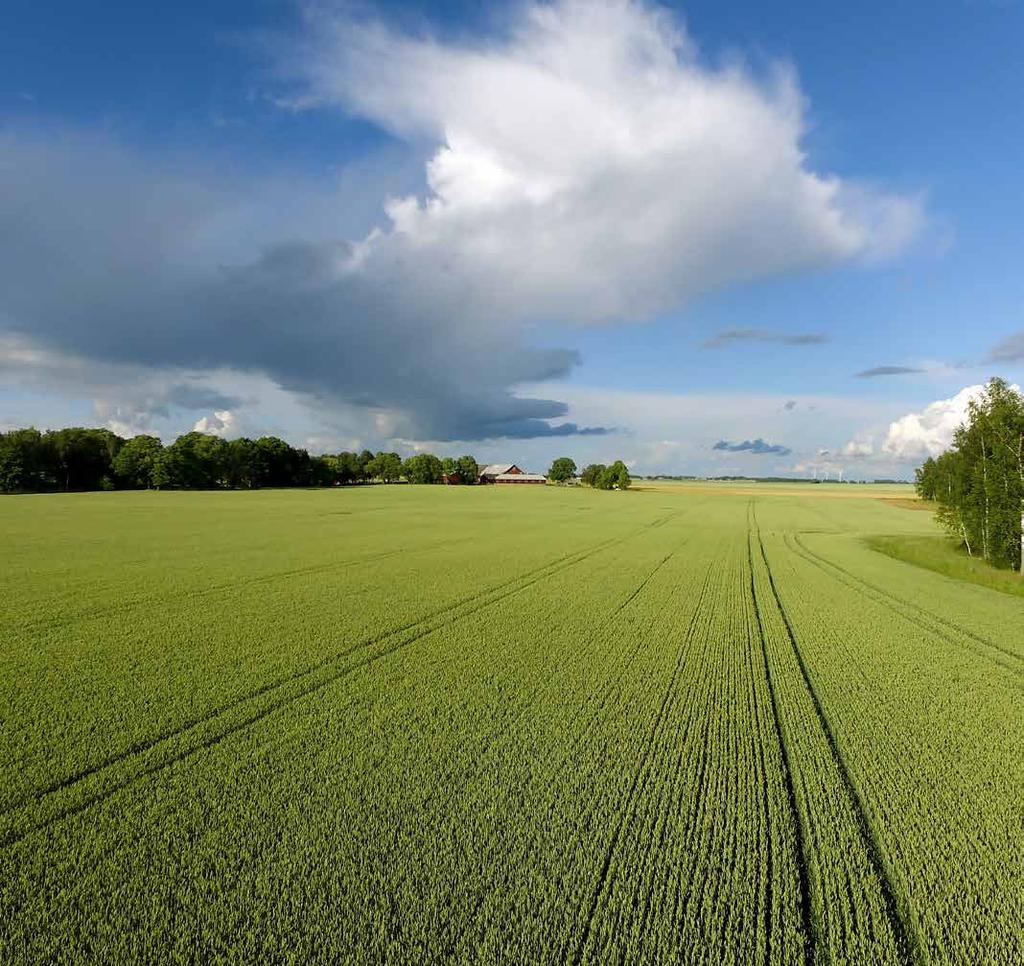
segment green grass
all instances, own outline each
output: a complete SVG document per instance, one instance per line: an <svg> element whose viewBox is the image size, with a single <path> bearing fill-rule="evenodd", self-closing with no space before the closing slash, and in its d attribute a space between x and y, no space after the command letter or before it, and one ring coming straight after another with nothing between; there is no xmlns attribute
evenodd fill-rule
<svg viewBox="0 0 1024 966"><path fill-rule="evenodd" d="M982 560L970 556L954 541L942 535L918 536L875 536L867 538L868 547L895 559L921 567L954 579L964 581L1018 597L1024 597L1024 578L1017 572L994 568Z"/></svg>
<svg viewBox="0 0 1024 966"><path fill-rule="evenodd" d="M640 962L789 963L1019 962L1024 872L1024 604L871 551L864 538L883 532L912 541L938 537L929 515L823 488L682 486L618 494L575 488L366 487L342 490L233 493L108 493L0 499L0 961Z"/></svg>

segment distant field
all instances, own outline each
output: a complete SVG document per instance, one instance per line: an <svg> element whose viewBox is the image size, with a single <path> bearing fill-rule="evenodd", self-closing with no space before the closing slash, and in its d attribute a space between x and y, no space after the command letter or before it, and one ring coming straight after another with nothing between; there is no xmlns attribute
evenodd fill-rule
<svg viewBox="0 0 1024 966"><path fill-rule="evenodd" d="M910 499L909 487L661 484L626 493L570 488L363 487L344 490L54 495L0 498L0 961L234 961L598 963L1018 963L1024 960L1024 601L872 551L866 537L935 538L932 517L890 501Z"/></svg>
<svg viewBox="0 0 1024 966"><path fill-rule="evenodd" d="M762 496L788 496L816 498L834 498L862 499L873 497L880 499L918 501L914 487L909 484L859 484L817 483L810 481L763 482L739 480L637 480L633 486L639 490L672 493L709 493Z"/></svg>

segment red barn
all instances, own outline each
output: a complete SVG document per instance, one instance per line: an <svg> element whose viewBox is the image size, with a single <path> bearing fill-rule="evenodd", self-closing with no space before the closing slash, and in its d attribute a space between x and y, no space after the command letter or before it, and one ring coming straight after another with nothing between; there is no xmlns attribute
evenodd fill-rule
<svg viewBox="0 0 1024 966"><path fill-rule="evenodd" d="M491 464L481 469L479 483L510 484L514 483L525 484L545 484L547 481L545 476L527 473L515 464Z"/></svg>

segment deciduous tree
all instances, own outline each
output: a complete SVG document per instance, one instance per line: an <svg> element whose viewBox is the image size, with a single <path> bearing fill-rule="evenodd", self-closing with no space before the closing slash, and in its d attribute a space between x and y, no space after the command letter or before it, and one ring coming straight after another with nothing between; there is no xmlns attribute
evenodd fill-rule
<svg viewBox="0 0 1024 966"><path fill-rule="evenodd" d="M576 473L577 468L575 463L570 457L561 457L554 460L547 474L549 480L556 483L563 483L574 478Z"/></svg>
<svg viewBox="0 0 1024 966"><path fill-rule="evenodd" d="M139 435L125 441L113 461L112 468L118 486L130 489L144 489L153 488L157 485L154 476L163 451L163 446L159 438L151 435Z"/></svg>

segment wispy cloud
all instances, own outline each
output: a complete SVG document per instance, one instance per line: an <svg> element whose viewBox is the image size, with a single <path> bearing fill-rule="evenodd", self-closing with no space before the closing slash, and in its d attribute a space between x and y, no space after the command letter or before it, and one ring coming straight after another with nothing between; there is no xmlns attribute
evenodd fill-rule
<svg viewBox="0 0 1024 966"><path fill-rule="evenodd" d="M844 458L857 460L870 458L874 453L874 442L869 438L864 436L860 436L845 443L841 449L839 455Z"/></svg>
<svg viewBox="0 0 1024 966"><path fill-rule="evenodd" d="M884 365L866 369L855 374L855 378L867 379L881 377L921 373L926 372L926 369L918 367Z"/></svg>
<svg viewBox="0 0 1024 966"><path fill-rule="evenodd" d="M733 344L746 342L769 343L791 346L821 345L829 340L824 333L785 333L756 328L736 328L723 331L704 342L701 347L705 349L722 348Z"/></svg>
<svg viewBox="0 0 1024 966"><path fill-rule="evenodd" d="M745 440L741 442L734 443L724 440L720 440L711 448L716 451L737 452L745 452L757 455L786 455L791 452L790 448L780 444L770 444L761 438L753 440Z"/></svg>
<svg viewBox="0 0 1024 966"><path fill-rule="evenodd" d="M997 343L988 353L987 361L994 362L1014 362L1024 360L1024 329Z"/></svg>

